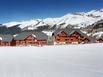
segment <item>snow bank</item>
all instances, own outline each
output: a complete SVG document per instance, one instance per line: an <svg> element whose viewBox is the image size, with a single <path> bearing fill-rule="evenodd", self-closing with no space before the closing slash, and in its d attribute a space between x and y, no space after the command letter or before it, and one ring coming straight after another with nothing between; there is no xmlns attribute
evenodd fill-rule
<svg viewBox="0 0 103 77"><path fill-rule="evenodd" d="M85 45L69 45L57 46L53 46L35 47L1 47L0 50L0 77L103 77L103 44L89 44Z"/></svg>

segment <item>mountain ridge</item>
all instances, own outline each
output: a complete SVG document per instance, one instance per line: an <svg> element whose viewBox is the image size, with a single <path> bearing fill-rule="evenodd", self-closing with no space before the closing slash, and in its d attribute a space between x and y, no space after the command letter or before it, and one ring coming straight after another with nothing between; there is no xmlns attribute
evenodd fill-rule
<svg viewBox="0 0 103 77"><path fill-rule="evenodd" d="M103 20L102 22L103 18L103 8L99 10L92 10L88 12L81 12L69 13L65 15L58 18L54 18L38 19L34 19L26 21L22 21L18 22L17 21L5 23L4 24L0 24L1 25L0 28L0 35L3 31L5 32L3 33L8 33L15 34L19 32L21 32L25 30L36 30L43 31L47 30L45 31L55 30L68 27L73 28L78 28L83 30L87 32L88 34L93 33L99 32L103 30L99 28L103 28L103 26L99 27L96 26L103 25ZM100 22L101 20L101 24L97 24ZM95 26L95 27L92 26L96 25ZM5 30L1 30L4 29L5 29ZM6 32L5 31L6 30Z"/></svg>
<svg viewBox="0 0 103 77"><path fill-rule="evenodd" d="M21 26L19 27L23 28L31 25L31 26L35 27L33 26L40 26L47 25L52 26L56 24L57 25L59 25L65 23L65 26L70 25L68 24L73 25L78 25L78 27L84 27L85 25L89 25L93 24L93 23L98 21L102 19L103 19L103 8L99 10L93 10L89 12L83 12L69 13L61 17L57 18L53 18L39 19L34 19L26 21L22 21L18 22L14 21L16 22L11 22L5 23L2 25L7 25L7 27L10 27L14 25L21 24ZM40 24L37 24L38 23Z"/></svg>

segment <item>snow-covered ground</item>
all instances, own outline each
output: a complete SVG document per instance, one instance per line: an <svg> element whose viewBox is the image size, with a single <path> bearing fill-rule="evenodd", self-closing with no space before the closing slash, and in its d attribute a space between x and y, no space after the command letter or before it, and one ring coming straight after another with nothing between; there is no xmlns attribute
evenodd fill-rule
<svg viewBox="0 0 103 77"><path fill-rule="evenodd" d="M86 45L69 45L57 46L53 46L35 47L0 47L0 77L103 77L103 44L88 44Z"/></svg>

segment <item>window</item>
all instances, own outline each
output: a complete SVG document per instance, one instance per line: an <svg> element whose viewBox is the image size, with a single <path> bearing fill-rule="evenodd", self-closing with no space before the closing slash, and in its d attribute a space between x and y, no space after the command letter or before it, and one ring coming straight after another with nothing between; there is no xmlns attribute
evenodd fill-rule
<svg viewBox="0 0 103 77"><path fill-rule="evenodd" d="M57 39L57 41L60 41L60 39Z"/></svg>
<svg viewBox="0 0 103 77"><path fill-rule="evenodd" d="M72 41L73 41L72 37L71 40Z"/></svg>
<svg viewBox="0 0 103 77"><path fill-rule="evenodd" d="M68 41L68 39L65 39L65 41Z"/></svg>

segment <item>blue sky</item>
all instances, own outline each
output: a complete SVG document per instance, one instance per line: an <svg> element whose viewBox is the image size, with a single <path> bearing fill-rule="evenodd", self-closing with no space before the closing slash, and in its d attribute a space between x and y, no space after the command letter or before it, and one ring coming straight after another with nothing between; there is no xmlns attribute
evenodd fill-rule
<svg viewBox="0 0 103 77"><path fill-rule="evenodd" d="M97 9L96 10L103 8L103 0L0 0L0 23L3 23L13 21L27 20L35 18L40 18L55 17L59 17L64 15L70 12L76 12L89 11L93 9Z"/></svg>

